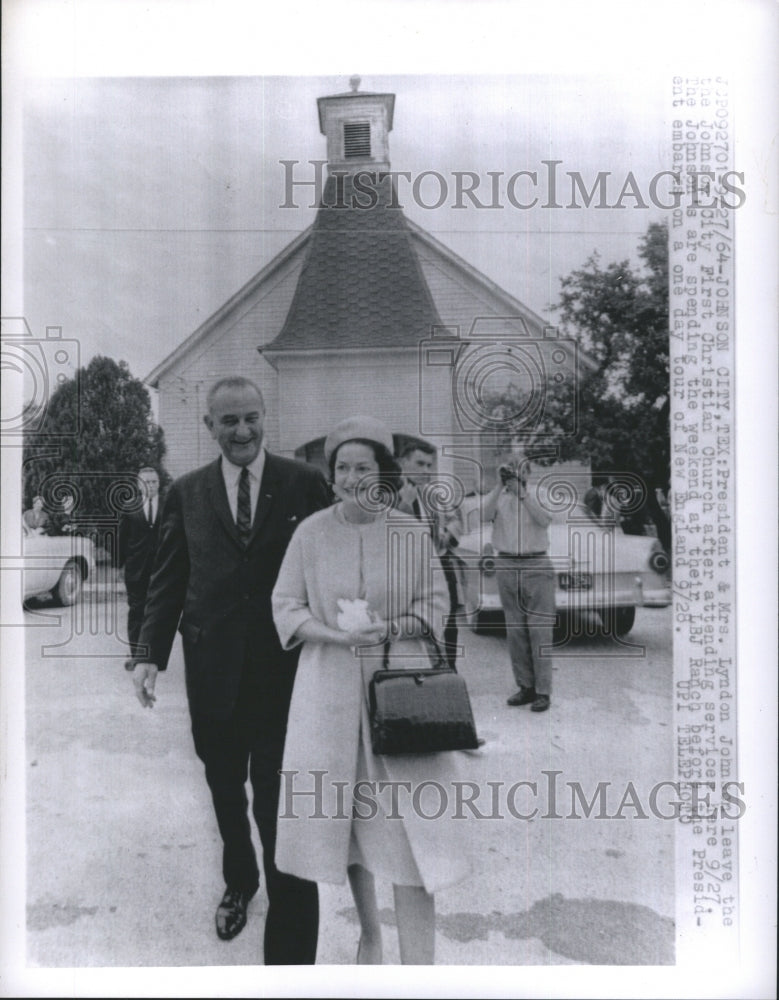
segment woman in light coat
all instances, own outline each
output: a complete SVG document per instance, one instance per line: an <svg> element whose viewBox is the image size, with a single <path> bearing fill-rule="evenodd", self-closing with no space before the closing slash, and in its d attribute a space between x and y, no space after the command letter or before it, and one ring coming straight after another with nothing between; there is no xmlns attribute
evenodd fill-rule
<svg viewBox="0 0 779 1000"><path fill-rule="evenodd" d="M291 540L272 596L275 622L284 648L302 645L290 710L282 771L276 862L280 870L317 882L342 883L348 875L361 925L358 964L379 964L382 959L381 931L373 877L385 877L393 883L401 960L405 965L433 963L435 919L433 892L464 878L470 870L462 824L451 820L455 796L452 782L466 778L468 755L456 752L393 756L374 756L370 742L367 692L372 673L381 668L385 638L391 640L391 660L413 656L416 664L427 667L421 635L427 628L440 635L448 610L448 595L442 571L432 572L435 557L425 525L393 508L398 468L392 456L392 436L384 425L368 417L354 417L336 426L324 446L338 503L304 520ZM361 624L339 623L339 601L366 601L372 616Z"/></svg>

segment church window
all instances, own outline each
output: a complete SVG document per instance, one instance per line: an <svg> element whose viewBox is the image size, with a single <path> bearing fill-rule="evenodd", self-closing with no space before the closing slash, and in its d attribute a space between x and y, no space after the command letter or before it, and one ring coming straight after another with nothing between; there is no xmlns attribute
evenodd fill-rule
<svg viewBox="0 0 779 1000"><path fill-rule="evenodd" d="M370 133L370 122L349 122L344 124L344 159L357 158L370 158L371 154Z"/></svg>

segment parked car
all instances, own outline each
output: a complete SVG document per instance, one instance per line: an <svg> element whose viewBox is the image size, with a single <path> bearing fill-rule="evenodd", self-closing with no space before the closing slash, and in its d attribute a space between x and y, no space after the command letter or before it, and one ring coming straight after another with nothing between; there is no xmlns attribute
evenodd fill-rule
<svg viewBox="0 0 779 1000"><path fill-rule="evenodd" d="M54 602L63 606L73 605L79 598L85 581L93 575L95 563L95 555L93 543L90 539L77 535L26 534L23 541L24 567L24 599L50 595Z"/></svg>
<svg viewBox="0 0 779 1000"><path fill-rule="evenodd" d="M565 635L570 619L597 614L606 630L618 636L626 636L634 625L636 606L664 607L672 603L668 555L657 538L625 534L616 522L598 521L583 504L576 504L573 508L554 515L550 530L550 555L557 577L556 602L558 615L557 636ZM460 597L467 623L477 633L488 624L502 621L503 615L496 580L496 556L491 539L492 525L481 523L481 497L471 495L464 500L462 512L465 529L457 549Z"/></svg>

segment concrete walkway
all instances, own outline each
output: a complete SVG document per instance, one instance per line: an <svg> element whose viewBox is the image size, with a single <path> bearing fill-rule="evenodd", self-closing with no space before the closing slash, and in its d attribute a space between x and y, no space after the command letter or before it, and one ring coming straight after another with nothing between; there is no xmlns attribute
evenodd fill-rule
<svg viewBox="0 0 779 1000"><path fill-rule="evenodd" d="M89 617L122 622L125 609L121 582L113 578L75 608L28 615L26 678L27 890L27 963L30 969L75 968L180 969L255 966L260 962L265 899L261 890L252 902L248 927L231 943L217 940L212 916L221 893L220 845L202 769L192 750L180 647L177 641L169 669L158 681L156 708L145 712L134 698L119 639L89 627ZM506 815L469 826L479 841L475 876L437 895L437 965L492 968L484 981L497 984L498 967L514 967L513 995L524 995L530 967L668 965L674 959L673 825L663 821L521 820ZM552 711L540 716L505 706L510 674L503 637L462 635L467 647L460 668L468 683L480 732L487 739L479 779L510 784L556 770L590 790L601 780L647 787L669 777L671 693L669 612L641 609L631 639L646 646L644 657L615 657L606 640L583 641L575 657L557 661ZM347 886L322 886L318 965L345 966L354 962L359 931L352 897ZM399 962L390 885L378 885L387 967ZM229 992L185 994L185 975L172 995L259 995L237 992L232 978ZM375 982L391 985L391 969Z"/></svg>

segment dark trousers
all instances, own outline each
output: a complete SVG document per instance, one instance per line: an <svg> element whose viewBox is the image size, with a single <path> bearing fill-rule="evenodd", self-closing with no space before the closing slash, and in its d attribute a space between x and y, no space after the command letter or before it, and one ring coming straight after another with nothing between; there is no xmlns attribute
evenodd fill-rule
<svg viewBox="0 0 779 1000"><path fill-rule="evenodd" d="M443 634L445 655L449 665L453 670L456 665L457 642L458 632L456 621L458 602L457 580L454 557L448 553L444 553L440 558L449 594L450 608L446 620Z"/></svg>
<svg viewBox="0 0 779 1000"><path fill-rule="evenodd" d="M260 703L242 693L232 717L225 721L192 716L192 728L196 752L204 765L223 845L223 876L227 886L253 893L259 885L259 871L251 835L245 784L248 776L253 790L252 809L261 839L268 905L264 936L264 964L269 965L315 964L319 918L317 884L278 871L274 863L279 786L287 712L271 695Z"/></svg>

